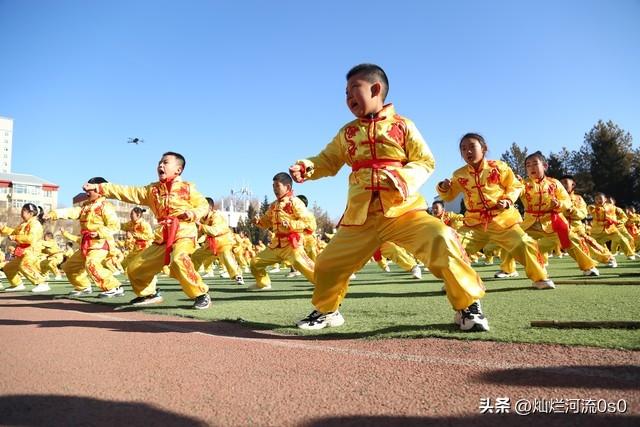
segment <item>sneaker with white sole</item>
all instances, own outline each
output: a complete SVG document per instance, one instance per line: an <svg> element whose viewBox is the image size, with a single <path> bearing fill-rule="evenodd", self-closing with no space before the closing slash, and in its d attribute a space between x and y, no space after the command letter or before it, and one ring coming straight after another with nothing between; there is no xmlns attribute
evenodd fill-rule
<svg viewBox="0 0 640 427"><path fill-rule="evenodd" d="M383 269L384 272L391 272L391 270L389 266L385 266Z"/></svg>
<svg viewBox="0 0 640 427"><path fill-rule="evenodd" d="M351 280L357 279L356 278L356 274L354 273L353 272L349 278Z"/></svg>
<svg viewBox="0 0 640 427"><path fill-rule="evenodd" d="M18 284L20 285L7 287L4 291L5 292L15 292L27 290L24 284Z"/></svg>
<svg viewBox="0 0 640 427"><path fill-rule="evenodd" d="M494 274L494 278L509 278L518 277L519 275L520 274L516 271L509 273L502 271L500 271Z"/></svg>
<svg viewBox="0 0 640 427"><path fill-rule="evenodd" d="M422 277L422 272L420 266L416 265L411 269L411 271L412 277L415 279L421 279Z"/></svg>
<svg viewBox="0 0 640 427"><path fill-rule="evenodd" d="M44 283L39 284L32 289L31 292L36 293L46 292L51 290L50 286L46 282L42 282Z"/></svg>
<svg viewBox="0 0 640 427"><path fill-rule="evenodd" d="M627 259L633 261L635 261L637 259L635 253L634 255L628 256Z"/></svg>
<svg viewBox="0 0 640 427"><path fill-rule="evenodd" d="M201 310L209 308L211 305L211 299L209 295L210 294L204 294L197 297L196 298L193 307L195 309Z"/></svg>
<svg viewBox="0 0 640 427"><path fill-rule="evenodd" d="M125 291L122 287L118 287L102 292L101 291L98 295L99 298L110 298L124 295Z"/></svg>
<svg viewBox="0 0 640 427"><path fill-rule="evenodd" d="M268 285L264 287L260 287L256 284L252 285L251 285L246 289L253 291L267 291L272 289L271 285Z"/></svg>
<svg viewBox="0 0 640 427"><path fill-rule="evenodd" d="M78 290L77 289L72 291L68 294L69 296L74 297L87 296L92 294L92 288L90 287L84 289Z"/></svg>
<svg viewBox="0 0 640 427"><path fill-rule="evenodd" d="M156 291L155 293L147 296L143 296L137 297L130 301L130 304L134 306L142 306L156 304L163 302L163 298L159 292L160 291Z"/></svg>
<svg viewBox="0 0 640 427"><path fill-rule="evenodd" d="M306 317L297 322L296 324L299 329L312 330L322 329L326 327L337 327L343 325L345 321L342 315L337 311L324 314L316 310L314 310Z"/></svg>
<svg viewBox="0 0 640 427"><path fill-rule="evenodd" d="M594 267L588 270L583 270L583 275L586 276L591 277L595 277L599 276L599 272L597 268Z"/></svg>
<svg viewBox="0 0 640 427"><path fill-rule="evenodd" d="M533 282L532 286L537 289L542 289L540 290L549 289L555 289L555 285L553 281L550 279L544 279L534 282Z"/></svg>
<svg viewBox="0 0 640 427"><path fill-rule="evenodd" d="M235 279L236 284L239 285L245 285L245 284L244 280L242 276L236 276Z"/></svg>
<svg viewBox="0 0 640 427"><path fill-rule="evenodd" d="M287 278L291 278L300 276L302 274L298 271L290 271L286 276Z"/></svg>
<svg viewBox="0 0 640 427"><path fill-rule="evenodd" d="M208 272L201 276L204 278L213 278L215 277L213 272Z"/></svg>
<svg viewBox="0 0 640 427"><path fill-rule="evenodd" d="M220 273L220 277L223 278L230 278L230 276L228 272L224 271Z"/></svg>
<svg viewBox="0 0 640 427"><path fill-rule="evenodd" d="M280 273L281 271L282 270L278 267L276 268L274 268L269 271L269 273Z"/></svg>
<svg viewBox="0 0 640 427"><path fill-rule="evenodd" d="M480 301L476 301L465 309L457 311L454 316L454 323L458 325L462 331L475 332L489 331L488 321L484 315L481 308Z"/></svg>
<svg viewBox="0 0 640 427"><path fill-rule="evenodd" d="M617 260L613 257L608 261L607 265L612 268L617 268L618 266Z"/></svg>

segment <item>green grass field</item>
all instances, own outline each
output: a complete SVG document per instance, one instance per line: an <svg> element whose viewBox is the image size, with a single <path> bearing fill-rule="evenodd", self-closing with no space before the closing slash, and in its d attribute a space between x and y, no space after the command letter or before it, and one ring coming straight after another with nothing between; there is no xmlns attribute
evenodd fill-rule
<svg viewBox="0 0 640 427"><path fill-rule="evenodd" d="M591 328L575 329L533 328L529 322L536 320L581 321L640 321L640 262L623 260L619 255L619 268L601 267L601 277L584 279L572 259L550 259L549 273L554 280L579 280L587 284L577 285L559 284L555 290L535 290L519 265L520 278L494 280L493 275L499 266L474 266L484 280L488 291L482 302L484 311L490 322L491 331L483 333L461 333L453 323L453 312L441 289L442 283L426 272L421 280L416 280L393 264L391 273L384 273L373 263L368 264L353 280L341 310L347 322L341 327L309 332L296 329L295 321L307 315L313 308L310 303L312 287L304 278L286 279L284 272L272 275L273 291L249 292L245 286L237 286L225 278L206 279L214 303L211 309L200 311L191 309L192 304L175 280L165 277L158 281L165 303L143 309L149 312L211 320L239 322L252 328L273 330L278 333L337 338L394 338L434 337L470 340L486 340L527 343L546 343L640 350L640 329ZM115 306L126 303L135 296L126 285L127 295L107 300L89 296L82 300ZM63 294L71 290L67 282L54 282L52 294ZM249 274L246 285L254 283Z"/></svg>

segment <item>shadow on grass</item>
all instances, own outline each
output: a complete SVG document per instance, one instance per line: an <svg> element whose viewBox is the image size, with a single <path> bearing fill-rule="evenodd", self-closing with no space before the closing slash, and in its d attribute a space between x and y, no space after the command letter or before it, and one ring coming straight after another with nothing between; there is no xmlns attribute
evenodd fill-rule
<svg viewBox="0 0 640 427"><path fill-rule="evenodd" d="M502 370L494 370L479 374L478 379L484 383L506 385L512 385L529 387L578 388L584 389L599 388L626 390L640 390L640 367L628 365L626 366L562 366L506 369Z"/></svg>
<svg viewBox="0 0 640 427"><path fill-rule="evenodd" d="M602 426L620 427L625 426L637 426L640 421L640 417L636 416L593 415L587 414L549 414L541 413L524 416L516 415L512 409L511 413L503 414L496 414L490 413L467 417L428 417L410 416L374 415L356 415L319 418L300 424L301 427L359 427L363 426L408 427L420 426L425 427L435 426L464 427L494 427L498 426L529 427L537 427L541 425L548 427L563 427L569 425L573 425L585 427Z"/></svg>
<svg viewBox="0 0 640 427"><path fill-rule="evenodd" d="M8 395L0 396L0 418L2 425L25 426L104 426L148 426L152 425L167 426L203 427L209 424L196 418L172 412L139 402L124 402L77 396L67 396L36 394L25 394L23 395Z"/></svg>

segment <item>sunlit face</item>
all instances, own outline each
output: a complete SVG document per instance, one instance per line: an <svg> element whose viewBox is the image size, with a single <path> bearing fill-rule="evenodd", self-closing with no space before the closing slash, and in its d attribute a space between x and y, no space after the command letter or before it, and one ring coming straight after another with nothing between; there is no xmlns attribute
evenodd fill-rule
<svg viewBox="0 0 640 427"><path fill-rule="evenodd" d="M462 158L464 159L466 163L472 166L476 166L480 164L484 158L486 150L482 143L478 139L474 138L466 138L461 142L460 146L460 150Z"/></svg>
<svg viewBox="0 0 640 427"><path fill-rule="evenodd" d="M132 210L130 212L130 217L131 221L136 222L141 218L141 214L138 214L136 211Z"/></svg>
<svg viewBox="0 0 640 427"><path fill-rule="evenodd" d="M100 196L100 194L95 190L86 190L85 193L88 197L90 201L94 201L98 199Z"/></svg>
<svg viewBox="0 0 640 427"><path fill-rule="evenodd" d="M346 100L349 110L357 117L365 117L371 114L377 113L382 107L382 102L379 94L381 87L380 82L372 83L363 78L361 74L356 74L347 81L346 94Z"/></svg>
<svg viewBox="0 0 640 427"><path fill-rule="evenodd" d="M277 198L280 198L287 194L291 189L291 186L287 185L284 184L278 181L274 180L273 183L273 189L274 193Z"/></svg>
<svg viewBox="0 0 640 427"><path fill-rule="evenodd" d="M23 207L21 210L21 216L22 220L26 222L34 216L34 214L26 208Z"/></svg>
<svg viewBox="0 0 640 427"><path fill-rule="evenodd" d="M166 155L161 158L158 164L157 170L158 176L160 181L163 182L167 180L171 180L182 173L183 167L181 163L178 158L172 155Z"/></svg>
<svg viewBox="0 0 640 427"><path fill-rule="evenodd" d="M565 178L561 180L561 182L562 184L567 191L568 193L572 193L574 191L576 183L571 179L567 178Z"/></svg>
<svg viewBox="0 0 640 427"><path fill-rule="evenodd" d="M596 205L602 206L606 201L606 196L602 194L599 194L595 196L594 201Z"/></svg>
<svg viewBox="0 0 640 427"><path fill-rule="evenodd" d="M548 166L547 163L543 162L539 157L532 157L525 161L525 166L527 173L528 177L532 179L540 179L545 177L545 173Z"/></svg>
<svg viewBox="0 0 640 427"><path fill-rule="evenodd" d="M444 212L444 210L443 206L439 203L434 203L432 206L432 212L434 216L438 217L438 218L442 216Z"/></svg>

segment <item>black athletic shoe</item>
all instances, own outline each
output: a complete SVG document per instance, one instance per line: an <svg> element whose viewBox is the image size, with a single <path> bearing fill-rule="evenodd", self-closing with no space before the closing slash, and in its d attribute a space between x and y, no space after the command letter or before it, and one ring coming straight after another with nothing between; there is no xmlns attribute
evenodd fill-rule
<svg viewBox="0 0 640 427"><path fill-rule="evenodd" d="M211 305L211 299L209 295L208 294L204 294L197 297L196 298L193 307L194 309L198 309L200 310L209 308Z"/></svg>
<svg viewBox="0 0 640 427"><path fill-rule="evenodd" d="M130 304L136 306L148 305L155 304L163 302L163 298L157 290L154 294L148 296L138 297L130 301Z"/></svg>

